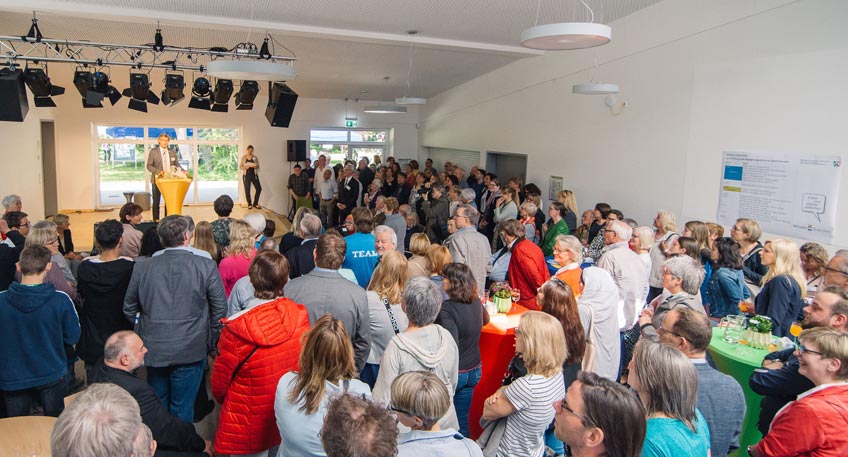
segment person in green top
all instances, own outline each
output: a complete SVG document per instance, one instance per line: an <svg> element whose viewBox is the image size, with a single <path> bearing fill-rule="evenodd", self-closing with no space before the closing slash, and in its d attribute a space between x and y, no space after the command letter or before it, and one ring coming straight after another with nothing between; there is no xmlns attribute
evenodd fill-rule
<svg viewBox="0 0 848 457"><path fill-rule="evenodd" d="M553 248L556 241L556 237L561 234L564 235L569 235L569 230L563 216L566 212L565 206L558 201L554 201L549 204L548 213L550 217L548 224L549 224L544 236L541 247L545 257L553 256Z"/></svg>

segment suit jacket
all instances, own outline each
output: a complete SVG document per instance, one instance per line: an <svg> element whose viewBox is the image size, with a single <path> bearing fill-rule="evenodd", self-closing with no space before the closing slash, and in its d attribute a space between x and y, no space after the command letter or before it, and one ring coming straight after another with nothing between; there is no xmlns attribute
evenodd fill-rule
<svg viewBox="0 0 848 457"><path fill-rule="evenodd" d="M317 243L317 237L316 239L306 240L300 245L287 251L285 254L290 265L290 271L289 278L292 279L302 276L313 270L315 266L314 261L314 250Z"/></svg>
<svg viewBox="0 0 848 457"><path fill-rule="evenodd" d="M360 183L355 179L351 178L347 186L345 185L343 179L339 184L339 192L338 203L346 205L346 211L352 211L357 205L360 193Z"/></svg>
<svg viewBox="0 0 848 457"><path fill-rule="evenodd" d="M336 270L316 269L307 274L288 282L284 289L284 295L292 300L305 306L309 314L310 325L325 314L329 314L342 321L353 343L357 374L364 368L371 349L370 318L367 298L365 290L354 283L346 279Z"/></svg>
<svg viewBox="0 0 848 457"><path fill-rule="evenodd" d="M12 247L5 243L0 243L0 291L7 290L10 284L15 281L16 265L19 259L20 253L23 250L25 242L25 237L16 230L11 230L7 233L7 237L15 247Z"/></svg>
<svg viewBox="0 0 848 457"><path fill-rule="evenodd" d="M101 360L95 366L90 383L112 383L126 390L138 403L143 423L149 427L158 446L156 455L159 456L159 449L166 451L187 451L178 455L193 456L201 456L205 447L205 442L197 433L193 425L185 422L170 414L165 408L152 388L148 383L129 372L107 366Z"/></svg>
<svg viewBox="0 0 848 457"><path fill-rule="evenodd" d="M156 146L149 151L146 163L146 168L151 174L151 180L160 172L165 170L162 161L162 157L160 147ZM168 168L173 166L179 169L183 169L179 163L178 157L177 153L169 148L168 153L170 161Z"/></svg>
<svg viewBox="0 0 848 457"><path fill-rule="evenodd" d="M221 325L220 321L226 314L227 302L221 277L214 261L194 254L184 249L167 249L160 255L138 262L135 267L126 294L123 307L124 315L131 321L136 321L136 313L140 313L135 329L149 350L146 360L147 366L162 367L192 363L202 360L216 347Z"/></svg>

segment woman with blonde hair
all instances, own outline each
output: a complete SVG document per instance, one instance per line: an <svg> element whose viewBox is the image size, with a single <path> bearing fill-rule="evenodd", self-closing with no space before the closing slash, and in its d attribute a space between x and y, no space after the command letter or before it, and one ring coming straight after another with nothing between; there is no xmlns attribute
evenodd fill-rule
<svg viewBox="0 0 848 457"><path fill-rule="evenodd" d="M818 244L813 242L807 242L800 247L800 257L801 263L805 276L807 288L807 297L812 297L820 286L822 286L827 264L829 260L829 256L825 248Z"/></svg>
<svg viewBox="0 0 848 457"><path fill-rule="evenodd" d="M757 295L755 301L756 314L770 317L774 324L772 332L775 336L781 337L789 335L789 330L793 322L797 320L803 320L802 310L804 306L803 299L806 293L806 280L800 262L799 248L795 242L784 239L774 239L766 242L760 254L762 264L768 268L768 272L762 278L763 287Z"/></svg>
<svg viewBox="0 0 848 457"><path fill-rule="evenodd" d="M553 316L539 311L528 311L521 316L519 326L515 330L515 354L521 356L526 367L527 374L500 388L491 396L484 401L482 418L490 422L502 418L507 418L503 436L497 447L497 455L511 456L516 455L535 457L545 456L544 433L556 414L551 405L566 396L562 372L562 365L568 355L562 324ZM488 443L481 443L486 449Z"/></svg>
<svg viewBox="0 0 848 457"><path fill-rule="evenodd" d="M414 233L409 240L409 251L413 254L408 263L408 270L407 275L409 278L419 276L430 277L431 273L430 265L427 257L427 253L431 245L430 241L425 233Z"/></svg>
<svg viewBox="0 0 848 457"><path fill-rule="evenodd" d="M649 278L649 293L647 299L649 303L663 292L662 266L668 256L668 252L674 240L679 236L676 232L677 228L674 214L661 208L657 213L652 225L656 228L655 241L651 247L649 252L651 261L651 266Z"/></svg>
<svg viewBox="0 0 848 457"><path fill-rule="evenodd" d="M230 243L226 251L226 256L220 261L219 270L224 286L228 298L236 282L243 277L247 276L250 264L256 252L255 245L255 239L258 232L244 220L231 220L230 227Z"/></svg>
<svg viewBox="0 0 848 457"><path fill-rule="evenodd" d="M391 384L391 402L390 409L395 412L399 422L412 430L398 435L398 456L419 455L441 455L483 457L482 452L476 443L467 438L457 437L457 430L450 428L442 429L437 421L447 413L450 406L450 395L447 388L438 376L428 371L413 371L399 375Z"/></svg>
<svg viewBox="0 0 848 457"><path fill-rule="evenodd" d="M643 448L643 455L648 456L674 457L680 456L705 457L709 455L710 439L707 422L696 407L698 399L698 374L694 365L682 352L670 346L641 339L636 345L630 364L629 384L638 394L647 411L647 430Z"/></svg>
<svg viewBox="0 0 848 457"><path fill-rule="evenodd" d="M192 241L192 245L194 248L208 252L211 256L211 258L217 262L221 261L219 251L216 243L214 237L211 224L207 221L201 221L196 225Z"/></svg>
<svg viewBox="0 0 848 457"><path fill-rule="evenodd" d="M652 265L651 260L650 251L655 239L653 230L646 226L639 226L634 229L629 244L631 249L639 256L650 275L651 265Z"/></svg>
<svg viewBox="0 0 848 457"><path fill-rule="evenodd" d="M528 199L519 206L519 220L525 228L526 232L525 238L537 245L541 243L541 234L537 229L535 221L535 216L538 208L532 200Z"/></svg>
<svg viewBox="0 0 848 457"><path fill-rule="evenodd" d="M768 272L768 267L762 263L761 256L756 254L761 252L764 247L759 241L760 237L762 233L759 224L754 220L744 218L740 218L731 228L730 235L740 246L740 251L743 261L743 272L746 282L751 286L752 293L756 294L763 285L763 276Z"/></svg>
<svg viewBox="0 0 848 457"><path fill-rule="evenodd" d="M448 295L443 289L443 280L442 275L444 267L448 264L452 262L452 257L447 247L433 243L428 249L426 254L430 271L429 279L434 282L441 292L444 300L448 300Z"/></svg>
<svg viewBox="0 0 848 457"><path fill-rule="evenodd" d="M349 337L342 322L327 313L316 321L308 334L299 358L299 371L285 373L278 382L274 407L276 421L282 441L277 456L318 456L325 455L319 434L322 427L329 400L336 395L347 393L371 398L370 388L364 383L356 379L353 348Z"/></svg>
<svg viewBox="0 0 848 457"><path fill-rule="evenodd" d="M383 255L369 282L366 294L369 312L371 337L371 349L367 362L360 375L360 379L372 388L379 373L379 364L386 346L395 335L407 329L408 319L401 305L401 299L407 278L408 262L403 254L393 250Z"/></svg>
<svg viewBox="0 0 848 457"><path fill-rule="evenodd" d="M578 211L576 198L573 192L569 190L562 190L557 193L557 201L563 204L566 210L565 214L562 216L565 221L569 229L569 233L574 233L577 228L577 217Z"/></svg>

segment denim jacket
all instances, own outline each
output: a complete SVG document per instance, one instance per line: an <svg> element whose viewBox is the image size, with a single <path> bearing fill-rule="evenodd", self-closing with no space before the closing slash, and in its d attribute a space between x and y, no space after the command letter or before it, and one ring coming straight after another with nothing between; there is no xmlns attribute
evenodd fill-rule
<svg viewBox="0 0 848 457"><path fill-rule="evenodd" d="M722 317L729 314L736 314L736 310L739 302L750 297L750 293L745 283L743 272L744 271L723 267L713 271L709 281L708 289L710 298L710 310L712 315L718 317Z"/></svg>

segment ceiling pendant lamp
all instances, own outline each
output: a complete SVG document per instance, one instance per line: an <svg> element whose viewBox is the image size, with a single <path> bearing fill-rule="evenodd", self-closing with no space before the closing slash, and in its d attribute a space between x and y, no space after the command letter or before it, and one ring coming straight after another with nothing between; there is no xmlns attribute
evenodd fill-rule
<svg viewBox="0 0 848 457"><path fill-rule="evenodd" d="M590 48L607 44L611 41L611 29L608 25L594 23L594 13L584 0L580 0L581 4L590 11L590 22L574 22L537 25L525 30L521 35L521 46L528 48L542 50L570 50ZM541 1L537 6L537 24L538 22L538 13Z"/></svg>
<svg viewBox="0 0 848 457"><path fill-rule="evenodd" d="M392 105L381 105L377 106L366 106L363 111L364 113L381 114L391 114L406 113L408 109L404 106Z"/></svg>
<svg viewBox="0 0 848 457"><path fill-rule="evenodd" d="M411 83L413 64L412 48L414 36L418 33L417 30L410 30L406 32L410 37L409 52L408 50L409 60L409 64L406 88L406 92L404 97L395 98L395 104L400 105L423 105L427 102L426 98L408 96L411 91Z"/></svg>
<svg viewBox="0 0 848 457"><path fill-rule="evenodd" d="M572 93L577 94L586 95L615 94L619 93L619 85L614 83L606 83L596 82L595 78L598 68L597 58L595 58L594 66L593 67L591 77L589 82L578 84L572 86Z"/></svg>

